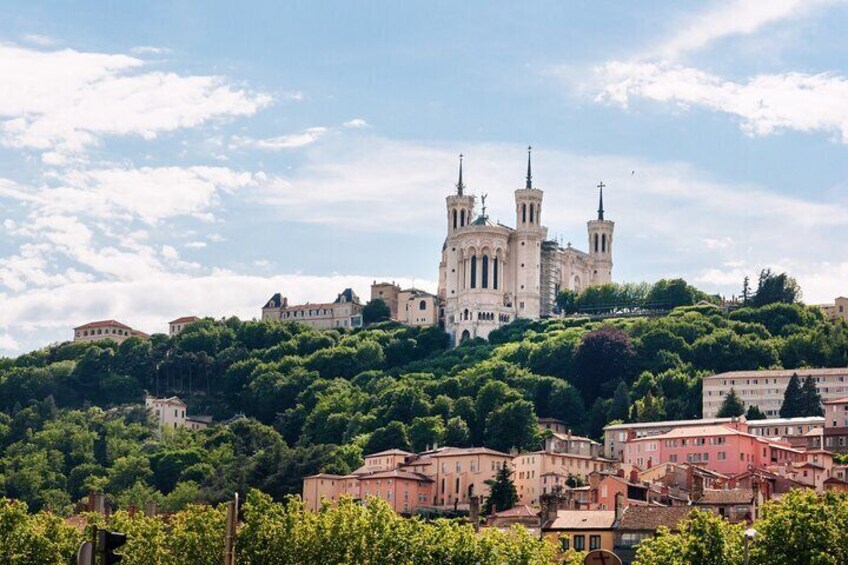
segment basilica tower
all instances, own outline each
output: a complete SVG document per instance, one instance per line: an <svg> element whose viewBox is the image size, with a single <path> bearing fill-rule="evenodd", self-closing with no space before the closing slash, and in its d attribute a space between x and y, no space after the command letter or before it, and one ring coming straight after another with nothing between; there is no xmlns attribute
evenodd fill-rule
<svg viewBox="0 0 848 565"><path fill-rule="evenodd" d="M599 190L599 205L597 219L587 222L589 242L589 251L591 266L591 285L599 285L610 283L612 270L612 253L614 222L604 218L603 192L604 185L601 181L598 186Z"/></svg>
<svg viewBox="0 0 848 565"><path fill-rule="evenodd" d="M514 285L516 313L518 317L537 319L540 315L541 246L547 234L547 229L541 226L543 191L533 187L531 164L531 148L528 147L527 173L525 187L515 191L516 216L515 245L512 255L512 271L515 275Z"/></svg>

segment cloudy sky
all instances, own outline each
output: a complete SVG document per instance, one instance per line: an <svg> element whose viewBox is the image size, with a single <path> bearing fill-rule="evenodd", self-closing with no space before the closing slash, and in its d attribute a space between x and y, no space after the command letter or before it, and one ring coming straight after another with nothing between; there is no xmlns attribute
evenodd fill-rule
<svg viewBox="0 0 848 565"><path fill-rule="evenodd" d="M0 27L0 354L12 354L71 337L71 327L95 319L116 318L148 332L164 331L168 320L185 314L254 317L271 293L281 291L294 302L330 300L347 285L365 296L374 277L433 288L444 230L444 199L455 181L457 154L466 154L466 181L473 193L488 193L491 215L512 225L511 191L523 184L525 147L533 144L535 183L545 191L546 221L552 235L585 248L585 222L595 212L597 181L605 181L607 217L616 221L615 280L636 281L682 276L706 290L738 294L743 277L765 267L790 271L799 281L810 304L848 293L848 259L844 252L848 222L848 4L825 0L749 0L701 2L452 2L187 2L57 2L7 1Z"/></svg>

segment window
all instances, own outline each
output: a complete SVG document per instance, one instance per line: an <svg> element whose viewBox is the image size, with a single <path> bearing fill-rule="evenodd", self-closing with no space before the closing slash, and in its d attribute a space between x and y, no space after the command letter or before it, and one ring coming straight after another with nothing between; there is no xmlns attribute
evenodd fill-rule
<svg viewBox="0 0 848 565"><path fill-rule="evenodd" d="M496 257L493 261L493 289L497 290L498 288L498 281L499 277L498 268L499 267L498 262L498 258Z"/></svg>
<svg viewBox="0 0 848 565"><path fill-rule="evenodd" d="M477 268L477 257L472 255L471 260L471 271L470 288L476 288Z"/></svg>
<svg viewBox="0 0 848 565"><path fill-rule="evenodd" d="M570 540L568 536L564 536L560 538L561 546L561 547L564 552L569 550L570 544Z"/></svg>
<svg viewBox="0 0 848 565"><path fill-rule="evenodd" d="M482 258L482 285L481 285L484 289L488 288L489 280L489 260L488 255L484 254Z"/></svg>
<svg viewBox="0 0 848 565"><path fill-rule="evenodd" d="M590 539L589 548L591 550L595 550L600 549L601 545L601 536L599 535L590 535Z"/></svg>
<svg viewBox="0 0 848 565"><path fill-rule="evenodd" d="M419 310L426 310L427 306L427 304L426 300L421 300L419 303Z"/></svg>
<svg viewBox="0 0 848 565"><path fill-rule="evenodd" d="M531 204L530 207L530 221L531 225L535 220L535 216L534 212L535 210L535 206Z"/></svg>
<svg viewBox="0 0 848 565"><path fill-rule="evenodd" d="M585 548L585 535L574 535L574 549L577 551L583 551Z"/></svg>
<svg viewBox="0 0 848 565"><path fill-rule="evenodd" d="M526 204L522 204L522 223L526 223L526 214L527 210L526 208Z"/></svg>
<svg viewBox="0 0 848 565"><path fill-rule="evenodd" d="M465 210L462 210L461 213L461 218L460 227L464 226L465 224Z"/></svg>
<svg viewBox="0 0 848 565"><path fill-rule="evenodd" d="M455 229L458 227L458 223L457 210L454 209L453 212L453 229Z"/></svg>

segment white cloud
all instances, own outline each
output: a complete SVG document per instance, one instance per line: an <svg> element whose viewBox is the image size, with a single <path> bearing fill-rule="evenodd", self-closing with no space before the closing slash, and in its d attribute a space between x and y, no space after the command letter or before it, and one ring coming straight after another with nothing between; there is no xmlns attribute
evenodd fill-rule
<svg viewBox="0 0 848 565"><path fill-rule="evenodd" d="M207 247L207 243L203 241L190 241L185 244L184 247L191 249L201 249Z"/></svg>
<svg viewBox="0 0 848 565"><path fill-rule="evenodd" d="M676 32L652 50L650 54L661 58L674 59L685 53L701 49L716 41L726 37L753 34L768 25L787 19L800 17L824 5L835 3L835 0L733 0L716 3L710 8L676 25Z"/></svg>
<svg viewBox="0 0 848 565"><path fill-rule="evenodd" d="M681 107L700 106L734 115L742 119L741 127L747 134L762 136L785 130L831 134L844 143L848 142L848 79L834 74L827 73L812 75L800 73L768 74L757 75L743 82L730 81L697 69L665 63L615 62L605 63L596 70L601 85L598 100L607 101L627 107L633 98L642 98L658 102L671 103Z"/></svg>
<svg viewBox="0 0 848 565"><path fill-rule="evenodd" d="M233 136L229 147L232 149L243 148L253 148L265 150L277 150L298 148L314 143L326 135L329 130L325 127L312 127L300 133L261 139L254 139L249 137L239 136Z"/></svg>
<svg viewBox="0 0 848 565"><path fill-rule="evenodd" d="M368 127L369 123L365 120L360 118L356 118L350 120L343 123L343 126L347 128L363 128Z"/></svg>
<svg viewBox="0 0 848 565"><path fill-rule="evenodd" d="M726 237L710 238L703 238L702 240L707 249L726 249L731 247L735 244L731 237L724 236Z"/></svg>
<svg viewBox="0 0 848 565"><path fill-rule="evenodd" d="M138 46L131 49L131 53L138 55L158 55L167 54L172 51L168 48L164 47L150 46Z"/></svg>
<svg viewBox="0 0 848 565"><path fill-rule="evenodd" d="M85 53L73 50L39 51L12 45L0 45L0 74L5 78L0 84L0 138L8 146L39 150L47 153L49 162L61 163L61 155L74 155L99 142L102 137L132 135L151 140L161 133L197 126L213 120L252 115L271 102L270 96L234 87L221 77L180 75L176 73L144 70L145 62L139 58L118 54Z"/></svg>
<svg viewBox="0 0 848 565"><path fill-rule="evenodd" d="M26 34L20 37L23 42L35 45L41 47L49 47L55 45L56 43L55 39L46 35L38 34Z"/></svg>

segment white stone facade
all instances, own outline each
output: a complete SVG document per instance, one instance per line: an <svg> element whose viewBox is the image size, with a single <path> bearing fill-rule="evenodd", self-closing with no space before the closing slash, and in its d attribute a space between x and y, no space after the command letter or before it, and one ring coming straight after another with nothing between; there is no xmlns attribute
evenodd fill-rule
<svg viewBox="0 0 848 565"><path fill-rule="evenodd" d="M444 326L456 343L475 337L487 338L490 332L518 318L538 319L552 314L557 293L563 288L579 292L587 287L611 282L614 221L604 220L602 191L597 219L588 222L589 251L585 252L547 240L548 230L542 223L543 191L533 187L528 155L528 170L525 188L514 191L516 228L492 223L485 212L485 202L481 213L475 217L475 196L466 194L462 178L462 163L456 193L447 197L447 236L444 244L439 271L439 296L444 304Z"/></svg>
<svg viewBox="0 0 848 565"><path fill-rule="evenodd" d="M358 297L349 287L337 296L333 303L306 304L290 306L287 298L278 293L271 297L262 309L262 320L289 321L301 323L318 329L353 328L362 327L362 305Z"/></svg>

